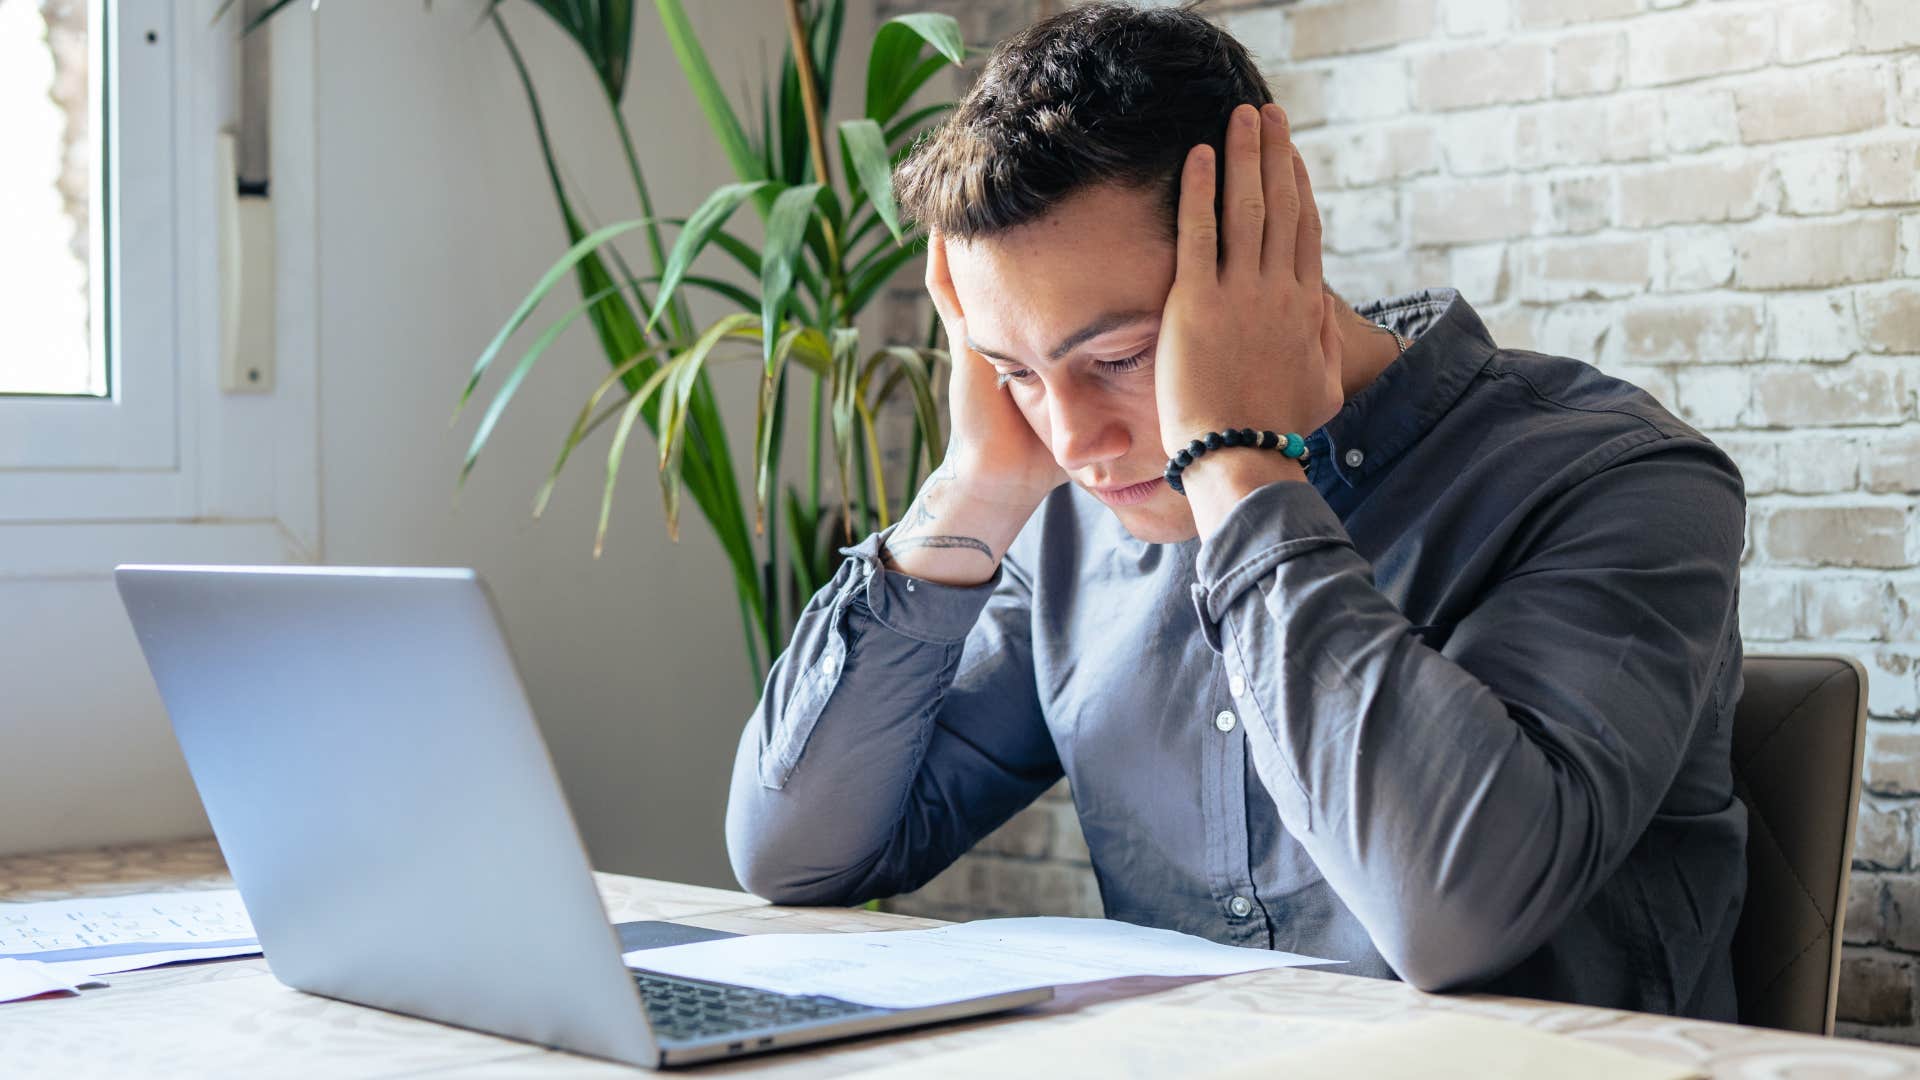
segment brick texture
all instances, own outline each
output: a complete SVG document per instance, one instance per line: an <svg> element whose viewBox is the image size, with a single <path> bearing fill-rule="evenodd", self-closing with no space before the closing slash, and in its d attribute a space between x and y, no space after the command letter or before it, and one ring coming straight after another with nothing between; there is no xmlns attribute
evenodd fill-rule
<svg viewBox="0 0 1920 1080"><path fill-rule="evenodd" d="M1211 0L1203 7L1251 48L1292 118L1326 215L1328 281L1354 299L1444 283L1461 288L1502 344L1575 356L1645 388L1731 453L1746 479L1751 527L1740 600L1741 627L1750 653L1835 652L1858 656L1869 672L1870 737L1846 921L1839 1032L1920 1044L1915 970L1920 967L1920 372L1920 0ZM924 889L893 906L940 916L1101 910L1086 851L1064 785L1043 797ZM954 12L970 41L989 42L1072 0L876 0L880 15L932 8ZM918 305L902 325L925 325Z"/></svg>

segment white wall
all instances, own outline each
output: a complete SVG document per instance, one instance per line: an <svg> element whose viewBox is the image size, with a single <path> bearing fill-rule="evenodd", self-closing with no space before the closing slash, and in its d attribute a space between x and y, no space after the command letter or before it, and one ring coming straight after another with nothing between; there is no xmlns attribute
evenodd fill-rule
<svg viewBox="0 0 1920 1080"><path fill-rule="evenodd" d="M336 4L284 17L313 20L316 156L319 495L323 559L329 563L474 565L491 584L569 795L597 865L607 869L730 885L720 829L732 746L758 691L749 683L734 594L717 548L689 502L678 546L666 540L645 430L633 439L606 556L590 558L606 435L576 457L545 519L530 520L531 500L582 400L606 370L584 320L522 388L456 507L452 483L478 411L450 432L446 419L473 358L564 243L521 91L496 36L475 21L478 4ZM205 826L109 581L87 574L76 580L0 584L0 754L0 852L204 833ZM649 5L640 5L627 107L658 210L683 215L730 172L708 135ZM541 89L554 137L590 214L605 222L637 213L614 132L578 50L525 4L506 8ZM724 85L739 86L785 36L779 5L755 0L688 3ZM744 366L717 387L743 453L751 441L752 387ZM857 106L871 24L851 5L841 91ZM638 242L626 249L636 268L647 262ZM69 657L91 655L84 679ZM560 310L578 300L570 282Z"/></svg>

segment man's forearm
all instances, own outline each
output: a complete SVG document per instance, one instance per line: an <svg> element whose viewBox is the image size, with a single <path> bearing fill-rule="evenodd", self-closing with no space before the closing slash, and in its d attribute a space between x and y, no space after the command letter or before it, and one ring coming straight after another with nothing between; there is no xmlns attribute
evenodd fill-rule
<svg viewBox="0 0 1920 1080"><path fill-rule="evenodd" d="M1587 481L1576 504L1529 540L1529 559L1452 624L1442 649L1430 648L1374 580L1338 519L1314 491L1278 484L1254 492L1209 539L1196 566L1206 593L1201 617L1246 692L1235 696L1256 771L1285 823L1401 976L1424 989L1455 988L1505 969L1538 946L1611 875L1646 829L1681 762L1719 650L1731 632L1743 519L1737 475L1706 470L1692 450L1617 466Z"/></svg>
<svg viewBox="0 0 1920 1080"><path fill-rule="evenodd" d="M919 579L955 586L979 585L991 579L1005 553L1035 508L995 501L964 482L950 460L929 476L912 505L886 540L881 556L889 568Z"/></svg>
<svg viewBox="0 0 1920 1080"><path fill-rule="evenodd" d="M988 599L985 589L974 595L927 585L904 597L902 582L877 580L872 538L858 547L800 615L790 645L772 666L765 692L745 730L736 757L726 824L730 855L740 881L758 895L787 902L852 902L888 892L913 876L923 852L898 843L900 816L928 739L925 729L952 679L962 640ZM879 621L868 600L882 601L890 622Z"/></svg>

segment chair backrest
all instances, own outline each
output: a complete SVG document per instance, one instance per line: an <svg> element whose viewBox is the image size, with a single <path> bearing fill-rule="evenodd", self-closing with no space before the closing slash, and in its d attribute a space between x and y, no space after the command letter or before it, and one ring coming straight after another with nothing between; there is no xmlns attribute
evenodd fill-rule
<svg viewBox="0 0 1920 1080"><path fill-rule="evenodd" d="M1748 883L1744 909L1735 934L1733 962L1741 1023L1829 1035L1834 1025L1842 933L1861 777L1866 707L1866 673L1858 662L1846 656L1747 656L1743 667L1744 687L1735 718L1732 755L1735 790L1749 810Z"/></svg>

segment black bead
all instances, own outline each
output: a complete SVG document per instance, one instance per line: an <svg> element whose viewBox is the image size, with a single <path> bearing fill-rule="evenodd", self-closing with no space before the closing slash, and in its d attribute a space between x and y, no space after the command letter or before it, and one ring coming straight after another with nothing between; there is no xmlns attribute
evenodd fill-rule
<svg viewBox="0 0 1920 1080"><path fill-rule="evenodd" d="M1181 469L1190 465L1193 459L1190 452L1183 449L1176 454L1173 460Z"/></svg>
<svg viewBox="0 0 1920 1080"><path fill-rule="evenodd" d="M1259 447L1263 449L1275 449L1280 443L1279 436L1274 432L1270 430L1260 432Z"/></svg>
<svg viewBox="0 0 1920 1080"><path fill-rule="evenodd" d="M1238 432L1233 429L1226 429L1218 433L1223 447L1234 447L1239 445Z"/></svg>
<svg viewBox="0 0 1920 1080"><path fill-rule="evenodd" d="M1196 439L1189 444L1187 451L1191 457L1198 457L1206 452L1208 448L1207 444L1200 440Z"/></svg>
<svg viewBox="0 0 1920 1080"><path fill-rule="evenodd" d="M1251 447L1257 446L1258 440L1258 434L1252 428L1242 428L1240 431L1241 445Z"/></svg>
<svg viewBox="0 0 1920 1080"><path fill-rule="evenodd" d="M1226 445L1222 433L1218 432L1210 432L1204 438L1203 442L1207 449L1217 449Z"/></svg>

